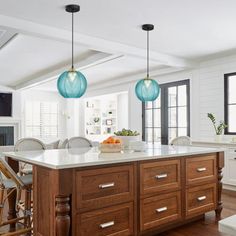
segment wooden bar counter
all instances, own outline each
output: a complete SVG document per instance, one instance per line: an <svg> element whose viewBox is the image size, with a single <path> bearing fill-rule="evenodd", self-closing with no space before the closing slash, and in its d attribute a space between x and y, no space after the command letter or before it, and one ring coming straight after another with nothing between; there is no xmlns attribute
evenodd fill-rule
<svg viewBox="0 0 236 236"><path fill-rule="evenodd" d="M16 161L22 161L33 165L33 172L34 236L99 236L152 235L203 217L206 212L215 210L217 219L219 219L222 210L221 193L222 186L221 182L224 163L224 150L211 148L171 146L162 145L149 148L144 152L129 152L109 154L100 152L95 149L70 149L4 153L13 167Z"/></svg>

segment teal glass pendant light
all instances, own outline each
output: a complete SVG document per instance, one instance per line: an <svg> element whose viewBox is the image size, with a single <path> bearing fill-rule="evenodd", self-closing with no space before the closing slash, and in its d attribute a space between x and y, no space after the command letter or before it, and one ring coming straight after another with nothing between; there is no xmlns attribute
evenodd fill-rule
<svg viewBox="0 0 236 236"><path fill-rule="evenodd" d="M80 6L78 5L70 4L72 5L67 5L65 8L66 12L67 12L71 13L72 17L72 64L71 68L67 71L63 72L59 77L57 83L57 88L60 94L65 98L79 98L85 94L87 87L87 81L84 75L80 72L75 70L74 65L74 13L78 12L80 10Z"/></svg>
<svg viewBox="0 0 236 236"><path fill-rule="evenodd" d="M153 101L158 98L160 90L160 88L157 82L149 77L149 31L151 31L154 29L154 25L150 24L144 24L143 26L142 24L142 29L147 32L147 74L146 78L142 79L136 84L135 91L137 98L143 102L149 101Z"/></svg>

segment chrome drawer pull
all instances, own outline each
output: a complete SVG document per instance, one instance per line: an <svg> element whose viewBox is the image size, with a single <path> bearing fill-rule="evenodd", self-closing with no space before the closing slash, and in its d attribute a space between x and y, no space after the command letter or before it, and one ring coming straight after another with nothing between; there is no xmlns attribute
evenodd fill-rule
<svg viewBox="0 0 236 236"><path fill-rule="evenodd" d="M167 210L167 207L164 207L156 209L156 212L159 213L163 212Z"/></svg>
<svg viewBox="0 0 236 236"><path fill-rule="evenodd" d="M168 174L159 174L161 175L156 175L155 177L156 179L160 179L167 178Z"/></svg>
<svg viewBox="0 0 236 236"><path fill-rule="evenodd" d="M103 189L113 187L115 186L115 183L113 182L110 183L102 184L99 185L99 188Z"/></svg>
<svg viewBox="0 0 236 236"><path fill-rule="evenodd" d="M199 172L203 172L207 170L204 166L203 168L197 168L198 173Z"/></svg>
<svg viewBox="0 0 236 236"><path fill-rule="evenodd" d="M202 201L206 199L206 196L202 196L197 198L198 201Z"/></svg>
<svg viewBox="0 0 236 236"><path fill-rule="evenodd" d="M100 226L102 229L113 226L115 224L114 221L111 221L106 223L100 224Z"/></svg>

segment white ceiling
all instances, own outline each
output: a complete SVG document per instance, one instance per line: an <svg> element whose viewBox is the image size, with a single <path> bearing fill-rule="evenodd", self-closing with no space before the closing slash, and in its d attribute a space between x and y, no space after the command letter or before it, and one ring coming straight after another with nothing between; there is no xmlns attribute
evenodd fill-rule
<svg viewBox="0 0 236 236"><path fill-rule="evenodd" d="M105 63L99 64L98 65L80 70L85 76L87 80L89 86L92 85L96 86L98 84L104 84L102 83L112 80L110 81L115 81L119 80L120 82L124 82L123 79L133 74L133 73L142 75L142 77L137 77L137 80L142 78L145 77L146 69L146 62L144 59L129 57L131 56L122 56L115 60L112 60ZM52 91L56 91L57 85L57 81L58 80L54 79L53 80L42 84L43 85L37 86L38 89L43 90ZM151 63L149 67L153 70L157 70L167 68L166 66L160 66L162 65L157 66L156 63Z"/></svg>
<svg viewBox="0 0 236 236"><path fill-rule="evenodd" d="M13 87L21 83L33 78L38 74L39 75L47 72L60 65L61 67L66 64L70 64L71 59L71 54L67 43L58 42L46 39L40 39L36 37L27 36L22 34L16 36L7 46L2 48L0 52L0 61L4 63L0 63L0 71L2 75L7 75L7 79L5 78L1 80L1 85ZM87 49L77 46L74 53L85 56L92 52Z"/></svg>
<svg viewBox="0 0 236 236"><path fill-rule="evenodd" d="M8 80L0 78L0 84L13 87L24 87L24 83L39 77L52 78L58 75L58 71L70 63L70 39L71 19L69 14L64 11L65 4L78 3L81 7L81 11L76 16L75 26L76 36L76 54L78 65L89 56L97 56L90 60L83 72L87 75L89 84L96 84L100 82L144 72L145 68L145 57L146 35L139 27L144 23L151 23L155 24L155 30L151 33L151 57L153 70L169 67L184 68L194 62L210 56L224 52L234 52L236 48L236 32L235 28L236 16L235 12L236 6L236 0L180 0L176 1L170 0L121 0L117 1L107 0L96 1L92 0L82 0L78 1L70 0L10 0L1 2L0 13L0 23L8 32L19 34L0 50L0 65L0 73L6 75ZM106 53L99 56L99 52ZM111 53L114 59L110 60ZM50 83L55 85L55 81Z"/></svg>
<svg viewBox="0 0 236 236"><path fill-rule="evenodd" d="M76 31L80 32L84 34L98 37L139 47L145 47L144 41L145 36L138 26L144 23L155 23L156 29L152 34L151 41L153 50L183 57L193 58L205 56L211 53L215 53L224 50L236 48L236 33L235 29L236 16L235 12L236 4L235 0L169 0L121 0L117 1L111 0L102 0L98 1L90 0L82 0L78 1L70 0L34 0L10 0L1 2L0 14L16 17L43 24L65 29L70 29L70 16L62 10L65 4L72 3L78 3L81 7L81 11L77 14L76 27Z"/></svg>

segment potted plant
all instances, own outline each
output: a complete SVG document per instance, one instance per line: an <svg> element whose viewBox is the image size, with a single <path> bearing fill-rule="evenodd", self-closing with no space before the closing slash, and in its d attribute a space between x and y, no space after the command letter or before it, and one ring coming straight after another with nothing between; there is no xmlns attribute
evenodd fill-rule
<svg viewBox="0 0 236 236"><path fill-rule="evenodd" d="M224 132L224 130L227 126L224 121L221 120L217 126L216 122L215 115L211 113L207 113L208 118L210 119L213 125L215 132L216 136L215 137L215 141L219 141L218 142L222 140L223 130Z"/></svg>
<svg viewBox="0 0 236 236"><path fill-rule="evenodd" d="M125 147L123 148L128 148L129 146L130 141L139 141L139 133L136 131L134 131L126 129L123 128L121 131L114 132L115 135L121 140L122 144Z"/></svg>

